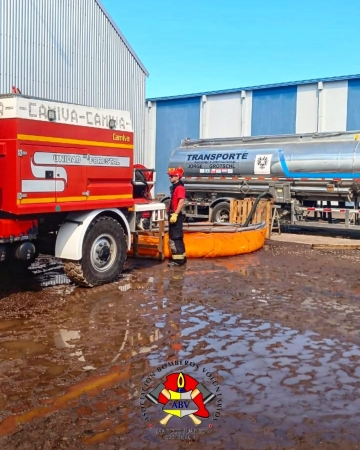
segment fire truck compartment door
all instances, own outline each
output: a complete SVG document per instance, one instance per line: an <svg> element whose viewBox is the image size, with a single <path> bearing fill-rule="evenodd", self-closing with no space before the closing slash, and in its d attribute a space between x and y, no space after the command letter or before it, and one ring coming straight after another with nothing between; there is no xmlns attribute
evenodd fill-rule
<svg viewBox="0 0 360 450"><path fill-rule="evenodd" d="M47 161L46 165L42 164L38 164L35 158L37 154L45 152L53 152L57 149L48 146L32 145L21 145L18 152L20 169L20 182L19 191L21 194L20 203L32 203L55 202L55 195L57 187L60 188L63 184L63 180L56 180L55 175L56 169L56 165L53 159Z"/></svg>
<svg viewBox="0 0 360 450"><path fill-rule="evenodd" d="M56 181L62 181L56 184L56 202L67 202L86 201L87 181L87 149L77 148L61 147L63 148L58 148L55 155L48 154L48 157L53 157L56 161L56 174L55 172Z"/></svg>
<svg viewBox="0 0 360 450"><path fill-rule="evenodd" d="M83 160L83 152L69 148L39 145L22 145L19 153L21 181L20 191L22 195L20 202L25 203L36 203L37 198L40 203L60 202L83 201L87 199L83 192L86 191L86 165Z"/></svg>
<svg viewBox="0 0 360 450"><path fill-rule="evenodd" d="M124 226L128 244L128 252L131 248L131 234L129 225L127 219L119 209L113 208L111 209L101 209L90 211L78 212L70 213L66 218L58 233L55 248L55 257L70 260L77 261L81 260L84 236L90 224L96 216L103 212L110 211L116 214L119 218L119 222Z"/></svg>

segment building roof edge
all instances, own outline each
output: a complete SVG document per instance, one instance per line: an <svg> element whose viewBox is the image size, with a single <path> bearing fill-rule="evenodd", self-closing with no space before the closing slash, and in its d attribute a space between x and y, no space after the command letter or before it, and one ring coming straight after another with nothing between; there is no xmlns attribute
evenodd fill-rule
<svg viewBox="0 0 360 450"><path fill-rule="evenodd" d="M101 0L95 0L95 1L98 5L109 21L119 36L133 56L141 68L144 72L146 76L149 76L149 73L146 68L137 55L133 48L132 48L127 40L114 21L111 16L103 5Z"/></svg>
<svg viewBox="0 0 360 450"><path fill-rule="evenodd" d="M352 75L331 77L319 78L306 80L302 80L290 82L274 83L272 84L243 87L214 91L208 91L195 93L170 96L147 98L146 101L154 101L171 100L188 98L199 97L206 95L218 95L223 94L234 93L244 91L250 91L264 89L268 89L280 87L294 86L322 82L340 81L354 79L360 79L360 74L355 74L357 75Z"/></svg>

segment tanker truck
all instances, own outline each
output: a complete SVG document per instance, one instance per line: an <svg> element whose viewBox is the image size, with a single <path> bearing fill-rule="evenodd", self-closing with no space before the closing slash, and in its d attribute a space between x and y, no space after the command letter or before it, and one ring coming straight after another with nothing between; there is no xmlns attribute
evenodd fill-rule
<svg viewBox="0 0 360 450"><path fill-rule="evenodd" d="M283 221L290 223L302 221L313 211L315 216L328 213L329 217L334 213L344 214L348 226L350 218L358 215L358 198L360 194L360 130L350 132L312 133L305 134L206 139L193 140L188 138L181 141L181 145L171 155L168 165L169 169L181 166L184 170L184 182L187 194L184 211L189 218L222 222L229 222L230 200L259 196L259 194L272 199L277 206ZM168 203L169 199L163 197L162 202ZM324 209L323 202L327 205Z"/></svg>

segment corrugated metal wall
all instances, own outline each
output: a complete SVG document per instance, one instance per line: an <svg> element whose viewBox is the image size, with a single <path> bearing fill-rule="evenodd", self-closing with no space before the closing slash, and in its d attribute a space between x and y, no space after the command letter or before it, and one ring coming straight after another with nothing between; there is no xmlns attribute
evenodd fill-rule
<svg viewBox="0 0 360 450"><path fill-rule="evenodd" d="M296 115L296 100L297 90L296 86L283 87L268 89L261 89L253 91L252 111L251 134L256 135L291 134L295 133Z"/></svg>
<svg viewBox="0 0 360 450"><path fill-rule="evenodd" d="M167 174L168 164L171 153L180 145L182 139L189 137L195 139L199 139L200 117L200 98L190 98L190 99L166 101L157 103L156 108L156 151L155 166L157 175L156 180L156 193L162 193L169 194L169 188L170 184Z"/></svg>
<svg viewBox="0 0 360 450"><path fill-rule="evenodd" d="M121 37L104 11L101 4L94 0L0 0L0 93L7 93L11 91L11 86L16 85L24 94L91 106L128 110L131 114L135 135L136 162L143 163L145 155L145 87L147 72L138 59L130 50L125 40Z"/></svg>

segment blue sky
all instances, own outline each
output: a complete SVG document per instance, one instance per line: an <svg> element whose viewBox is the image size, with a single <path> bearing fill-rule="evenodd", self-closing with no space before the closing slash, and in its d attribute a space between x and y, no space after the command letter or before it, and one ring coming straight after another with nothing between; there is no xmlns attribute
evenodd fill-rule
<svg viewBox="0 0 360 450"><path fill-rule="evenodd" d="M147 80L146 98L186 94L316 78L360 74L360 41L359 34L360 0L209 0L102 0L103 4L151 75Z"/></svg>

